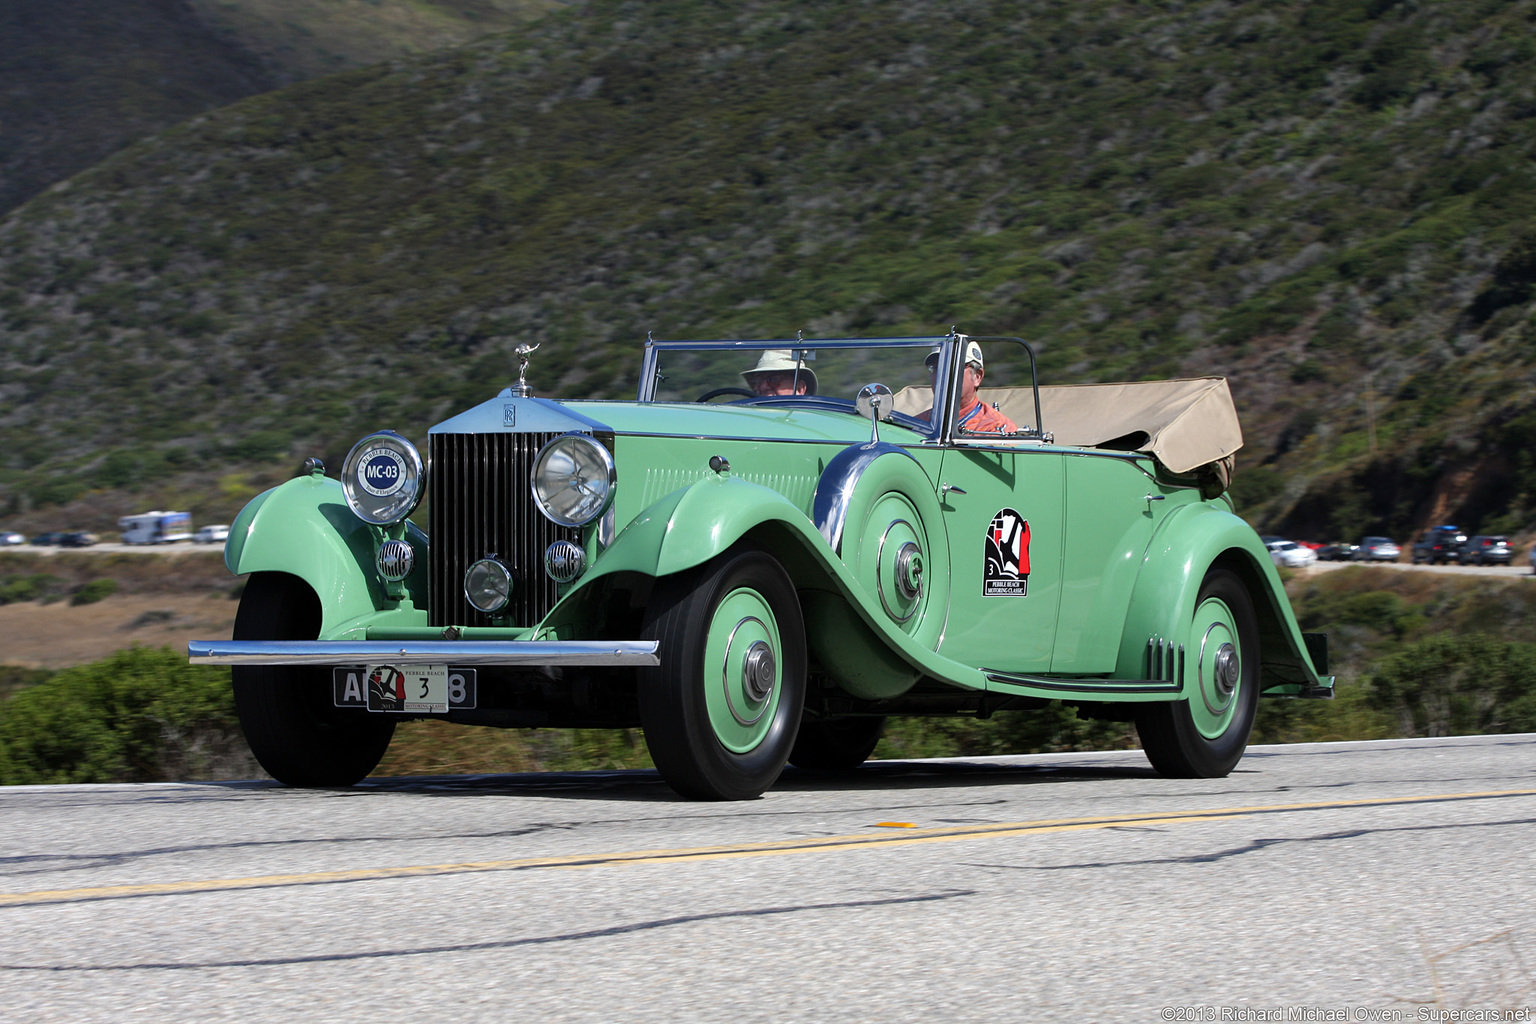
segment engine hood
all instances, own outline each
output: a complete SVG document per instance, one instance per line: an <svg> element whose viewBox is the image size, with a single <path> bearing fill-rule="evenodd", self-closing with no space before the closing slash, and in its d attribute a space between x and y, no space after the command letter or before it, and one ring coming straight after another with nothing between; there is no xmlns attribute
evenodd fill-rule
<svg viewBox="0 0 1536 1024"><path fill-rule="evenodd" d="M831 441L851 444L870 440L870 423L858 415L808 403L802 408L724 404L650 403L611 401L559 401L502 395L431 427L431 433L563 432L568 431L601 432L630 435L786 440ZM882 439L891 434L916 443L923 435L892 423L881 423Z"/></svg>

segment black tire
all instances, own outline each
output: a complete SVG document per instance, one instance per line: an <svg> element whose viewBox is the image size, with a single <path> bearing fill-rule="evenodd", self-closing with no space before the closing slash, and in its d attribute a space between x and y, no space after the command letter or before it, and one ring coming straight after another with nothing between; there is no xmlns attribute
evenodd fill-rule
<svg viewBox="0 0 1536 1024"><path fill-rule="evenodd" d="M821 771L851 771L866 761L879 742L886 720L884 716L872 717L845 716L819 719L806 718L801 723L794 746L789 756L789 763L801 769Z"/></svg>
<svg viewBox="0 0 1536 1024"><path fill-rule="evenodd" d="M802 614L792 582L774 558L756 549L738 545L700 567L660 582L648 608L641 635L659 641L660 666L641 670L639 678L640 717L650 754L665 780L683 797L705 800L756 799L777 780L794 745L804 705L806 682L806 654Z"/></svg>
<svg viewBox="0 0 1536 1024"><path fill-rule="evenodd" d="M1258 694L1259 646L1256 619L1248 591L1236 574L1221 568L1208 571L1197 596L1195 616L1186 633L1185 674L1194 681L1197 695L1181 701L1138 705L1135 722L1144 750L1159 775L1183 778L1217 778L1227 776L1243 757L1256 713ZM1232 689L1226 690L1223 681L1221 651L1230 645L1236 657L1235 677L1225 676Z"/></svg>
<svg viewBox="0 0 1536 1024"><path fill-rule="evenodd" d="M293 787L347 787L367 776L379 763L393 735L395 720L387 715L334 708L330 666L235 666L232 670L235 705L248 745L262 768L278 781ZM313 591L295 576L266 572L252 575L243 592L233 631L235 640L296 640L317 638L321 610Z"/></svg>

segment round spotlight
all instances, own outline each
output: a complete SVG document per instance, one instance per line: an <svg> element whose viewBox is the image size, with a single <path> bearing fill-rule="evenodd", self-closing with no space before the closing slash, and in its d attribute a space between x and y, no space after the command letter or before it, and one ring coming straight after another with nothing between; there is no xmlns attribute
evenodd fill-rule
<svg viewBox="0 0 1536 1024"><path fill-rule="evenodd" d="M582 547L567 540L559 540L550 545L545 554L544 563L547 575L557 583L568 583L580 575L586 569L586 553Z"/></svg>
<svg viewBox="0 0 1536 1024"><path fill-rule="evenodd" d="M409 576L415 565L415 553L411 545L403 540L391 539L385 541L380 547L376 559L377 570L386 581L399 582Z"/></svg>
<svg viewBox="0 0 1536 1024"><path fill-rule="evenodd" d="M494 614L507 606L513 589L514 579L512 569L497 557L493 556L473 562L466 571L464 583L464 594L471 606L486 614Z"/></svg>
<svg viewBox="0 0 1536 1024"><path fill-rule="evenodd" d="M543 447L537 455L531 475L531 489L540 510L552 522L565 527L580 527L603 514L611 500L616 474L612 457L602 444L588 434L568 433L556 437Z"/></svg>

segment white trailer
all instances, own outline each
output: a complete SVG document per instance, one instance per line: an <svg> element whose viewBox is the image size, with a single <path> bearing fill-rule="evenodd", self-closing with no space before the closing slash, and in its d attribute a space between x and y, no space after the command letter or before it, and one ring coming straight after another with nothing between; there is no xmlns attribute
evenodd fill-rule
<svg viewBox="0 0 1536 1024"><path fill-rule="evenodd" d="M118 523L122 542L128 544L150 544L171 543L190 540L192 536L190 512L151 511L143 514L121 517Z"/></svg>

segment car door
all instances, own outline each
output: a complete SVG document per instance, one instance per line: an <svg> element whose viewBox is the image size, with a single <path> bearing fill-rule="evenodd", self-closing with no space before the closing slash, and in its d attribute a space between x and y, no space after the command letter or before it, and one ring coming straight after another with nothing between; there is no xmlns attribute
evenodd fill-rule
<svg viewBox="0 0 1536 1024"><path fill-rule="evenodd" d="M951 569L951 610L940 652L972 666L1018 672L1042 672L1050 670L1060 600L1064 518L1063 457L1055 448L962 441L943 455L939 477L940 500L948 538Z"/></svg>
<svg viewBox="0 0 1536 1024"><path fill-rule="evenodd" d="M1147 470L1151 462L1144 457L1104 452L1083 453L1065 459L1065 487L1068 507L1062 565L1062 594L1059 625L1051 665L1053 673L1090 675L1111 673L1115 669L1131 595L1158 520L1175 504Z"/></svg>

